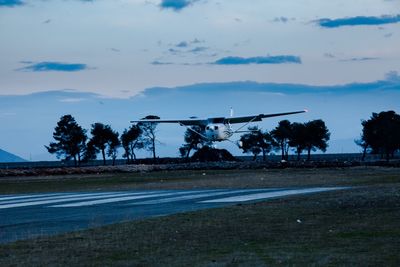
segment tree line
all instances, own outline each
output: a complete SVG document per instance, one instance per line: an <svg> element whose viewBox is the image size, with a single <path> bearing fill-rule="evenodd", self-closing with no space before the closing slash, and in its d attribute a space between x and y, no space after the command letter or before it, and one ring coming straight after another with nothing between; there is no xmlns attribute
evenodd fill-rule
<svg viewBox="0 0 400 267"><path fill-rule="evenodd" d="M124 151L123 157L127 159L127 163L132 163L136 161L136 152L141 149L145 149L151 152L154 160L156 157L156 131L157 123L137 123L124 130L121 135L110 126L98 122L91 125L89 138L86 130L81 127L71 115L63 115L54 129L53 136L55 142L51 142L46 148L48 152L66 160L73 160L76 165L96 158L99 153L105 166L107 157L111 159L113 166L118 155L118 151L121 146ZM307 160L310 160L311 152L317 150L326 151L330 137L330 133L324 121L319 119L303 123L293 122L286 120L280 121L276 127L270 131L264 131L257 126L251 127L240 138L238 144L244 154L252 154L254 161L260 153L265 161L267 155L273 151L279 151L282 159L287 161L290 150L294 151L298 160L303 152L307 152ZM396 152L400 150L400 116L393 111L373 113L370 119L361 121L363 127L360 139L355 141L363 150L363 161L367 153L380 154L382 158L388 159L394 156ZM189 158L192 152L196 151L205 146L211 147L212 143L199 134L205 130L199 126L194 126L187 129L184 135L184 143L179 149L181 157ZM143 119L159 119L159 116L149 115Z"/></svg>
<svg viewBox="0 0 400 267"><path fill-rule="evenodd" d="M307 159L310 159L311 152L319 149L324 152L328 146L328 141L330 137L329 131L323 120L315 120L304 123L291 122L287 120L283 120L279 122L278 126L271 131L263 131L256 126L248 128L248 132L241 135L238 145L244 153L253 155L253 160L256 160L257 156L261 153L264 161L266 158L267 154L273 151L280 151L282 160L288 160L289 149L293 148L297 154L298 160L303 150L307 151ZM198 125L186 130L184 137L185 142L180 148L180 153L182 157L189 157L191 152L200 149L201 147L210 145L210 142L197 133L203 130Z"/></svg>
<svg viewBox="0 0 400 267"><path fill-rule="evenodd" d="M91 125L90 134L90 139L87 134L87 130L83 129L76 121L74 117L70 115L63 115L58 122L53 133L53 137L56 142L52 142L47 146L45 146L49 153L56 154L57 158L63 158L66 160L73 160L76 167L82 162L86 162L97 158L97 154L101 154L104 166L106 163L106 157L112 159L113 166L118 155L118 149L122 146L124 150L123 158L126 158L128 163L133 163L136 159L135 151L139 149L146 149L152 152L154 160L156 157L156 152L155 148L156 138L155 131L156 127L156 123L139 123L124 130L121 136L108 125L98 122ZM160 119L157 116L149 115L143 119Z"/></svg>
<svg viewBox="0 0 400 267"><path fill-rule="evenodd" d="M360 139L354 141L359 146L363 149L363 154L362 159L364 160L367 153L376 154L380 155L382 159L386 157L386 160L393 158L396 152L400 151L400 115L395 113L394 111L385 111L378 113L373 113L369 120L363 120L361 124L363 127Z"/></svg>

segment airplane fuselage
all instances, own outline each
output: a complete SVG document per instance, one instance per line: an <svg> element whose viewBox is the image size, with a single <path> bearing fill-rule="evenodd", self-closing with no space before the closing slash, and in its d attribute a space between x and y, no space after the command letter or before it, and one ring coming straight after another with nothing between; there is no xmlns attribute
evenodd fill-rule
<svg viewBox="0 0 400 267"><path fill-rule="evenodd" d="M234 133L232 129L229 124L217 123L211 123L206 126L205 131L205 136L211 141L221 141L228 140L233 134Z"/></svg>

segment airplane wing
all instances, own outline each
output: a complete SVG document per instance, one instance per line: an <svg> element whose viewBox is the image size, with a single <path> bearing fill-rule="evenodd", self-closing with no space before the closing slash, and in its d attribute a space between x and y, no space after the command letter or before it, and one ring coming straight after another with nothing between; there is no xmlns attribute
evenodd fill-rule
<svg viewBox="0 0 400 267"><path fill-rule="evenodd" d="M210 123L228 123L232 124L239 123L253 122L260 121L265 118L280 116L295 114L307 112L307 109L302 111L288 112L283 113L267 114L262 114L249 116L237 117L227 117L229 118L221 117L216 117L205 119L199 119L195 118L191 119L175 120L149 119L134 120L129 122L134 123L177 123L181 125L188 126L205 126Z"/></svg>
<svg viewBox="0 0 400 267"><path fill-rule="evenodd" d="M140 120L134 120L129 122L134 123L147 123L145 122L152 123L177 123L181 125L189 126L193 126L197 125L200 126L205 125L207 124L207 120L197 119L192 119L174 120L170 120L152 119L142 119Z"/></svg>
<svg viewBox="0 0 400 267"><path fill-rule="evenodd" d="M289 115L307 112L307 110L303 110L301 111L288 112L282 113L266 114L262 114L250 116L237 117L225 118L225 122L230 124L241 123L251 122L262 121L262 119L267 118L280 116Z"/></svg>

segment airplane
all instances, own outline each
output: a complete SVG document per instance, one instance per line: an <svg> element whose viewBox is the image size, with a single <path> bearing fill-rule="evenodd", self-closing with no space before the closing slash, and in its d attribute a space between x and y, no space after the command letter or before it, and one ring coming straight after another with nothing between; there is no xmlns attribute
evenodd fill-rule
<svg viewBox="0 0 400 267"><path fill-rule="evenodd" d="M215 142L219 142L227 140L230 141L229 138L234 134L238 133L249 132L250 131L240 131L250 123L255 122L262 121L262 119L274 117L281 116L296 114L308 112L308 110L297 111L280 113L268 114L262 114L246 116L236 117L233 116L233 111L231 108L231 117L213 117L205 119L199 119L196 117L192 117L188 119L174 119L170 120L152 119L145 119L129 121L132 123L177 123L198 134L208 141ZM237 124L240 123L245 123L244 125L233 131L231 124ZM203 134L189 126L199 126L204 130Z"/></svg>

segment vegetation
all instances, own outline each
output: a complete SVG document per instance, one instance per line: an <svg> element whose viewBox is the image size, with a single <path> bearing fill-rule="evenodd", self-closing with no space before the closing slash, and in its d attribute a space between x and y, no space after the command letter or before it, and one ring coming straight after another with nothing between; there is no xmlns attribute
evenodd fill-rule
<svg viewBox="0 0 400 267"><path fill-rule="evenodd" d="M61 117L54 130L53 137L56 141L49 144L49 146L45 146L49 153L56 154L57 158L64 157L66 161L73 158L76 166L81 163L81 155L85 152L86 148L86 141L87 139L86 130L82 129L71 115L65 115Z"/></svg>
<svg viewBox="0 0 400 267"><path fill-rule="evenodd" d="M271 135L274 139L281 151L281 154L282 160L288 160L289 142L290 137L291 138L292 134L291 123L287 120L284 120L280 121L277 127L271 131Z"/></svg>
<svg viewBox="0 0 400 267"><path fill-rule="evenodd" d="M272 137L268 131L263 132L256 126L254 127L248 127L249 133L242 135L239 141L240 147L243 151L243 153L253 153L253 160L256 160L257 155L262 152L264 162L266 159L266 155L272 150L275 145L275 143Z"/></svg>
<svg viewBox="0 0 400 267"><path fill-rule="evenodd" d="M362 121L363 128L360 140L356 140L356 143L363 148L363 159L368 150L373 154L380 154L382 158L386 158L388 160L393 157L396 151L400 150L400 116L393 111L385 111L387 112L373 113L370 119Z"/></svg>
<svg viewBox="0 0 400 267"><path fill-rule="evenodd" d="M144 146L147 150L152 152L153 158L155 161L156 157L156 129L157 123L153 122L140 122L136 125L138 125L142 132L142 138L143 144ZM149 115L143 118L144 119L160 119L160 117L153 115Z"/></svg>
<svg viewBox="0 0 400 267"><path fill-rule="evenodd" d="M327 143L330 138L330 134L328 129L325 124L324 121L320 120L315 120L305 123L304 142L305 149L307 150L307 160L310 160L311 150L314 151L318 149L324 152L325 152L328 145Z"/></svg>
<svg viewBox="0 0 400 267"><path fill-rule="evenodd" d="M79 126L71 115L63 115L54 130L53 137L56 142L52 142L49 146L45 146L49 153L56 154L58 158L69 160L73 159L76 166L83 160L96 159L96 154L101 152L104 164L106 164L106 156L110 157L114 162L118 155L118 148L122 145L124 152L123 157L127 158L127 164L136 161L136 150L145 149L151 152L154 160L156 157L156 130L157 122L140 122L125 130L119 139L119 133L112 130L111 126L98 123L92 124L91 139L87 142L86 130ZM291 122L283 119L271 132L263 131L256 126L250 127L248 132L241 136L239 143L243 153L252 154L254 161L261 152L265 161L267 154L274 150L280 152L282 160L287 160L290 148L296 153L298 161L305 150L309 161L311 157L311 152L317 150L326 151L330 137L330 133L324 121L320 119L303 123ZM391 159L400 148L400 116L393 111L388 111L377 113L373 113L370 119L362 121L363 130L360 139L355 141L363 150L363 159L367 153L380 154L382 158ZM180 155L188 159L191 153L211 144L202 134L205 130L198 125L187 129L184 136L184 143L179 149ZM154 115L149 115L142 119L160 119Z"/></svg>
<svg viewBox="0 0 400 267"><path fill-rule="evenodd" d="M201 148L206 145L210 145L210 142L204 138L204 137L201 133L205 132L204 131L203 127L197 126L193 126L189 128L188 127L184 135L184 139L185 143L179 148L179 150L181 157L189 158L191 151L197 151Z"/></svg>
<svg viewBox="0 0 400 267"><path fill-rule="evenodd" d="M88 158L92 159L96 157L96 153L101 152L103 160L103 164L106 165L106 151L108 156L113 159L113 166L117 155L117 149L120 145L119 136L118 132L112 130L111 125L105 125L101 123L93 123L91 131L92 138L90 139L88 147L89 147L87 154Z"/></svg>
<svg viewBox="0 0 400 267"><path fill-rule="evenodd" d="M193 161L208 162L232 161L236 161L236 158L230 153L225 149L219 149L213 148L209 146L204 146L195 152L192 158Z"/></svg>
<svg viewBox="0 0 400 267"><path fill-rule="evenodd" d="M400 233L399 229L400 209L398 198L400 190L400 172L395 168L368 168L322 169L249 170L145 173L111 175L85 179L75 177L76 189L101 188L148 189L238 188L346 185L353 186L346 190L274 199L257 203L251 203L121 223L48 237L36 238L0 245L0 266L7 266L190 266L381 266L399 266ZM48 180L42 183L43 190L48 190ZM36 185L34 177L29 185ZM27 185L24 180L19 186ZM58 181L57 186L63 185Z"/></svg>
<svg viewBox="0 0 400 267"><path fill-rule="evenodd" d="M294 149L297 155L299 161L301 153L305 150L307 151L307 160L310 160L311 155L311 151L318 149L325 152L328 145L327 143L330 137L330 133L325 124L322 120L315 120L304 123L291 123L287 120L279 121L279 125L269 133L267 131L263 132L256 127L250 127L249 132L241 136L240 142L243 153L252 153L254 157L253 156L254 161L260 152L263 152L263 160L266 160L266 154L273 150L281 150L282 160L288 160L288 152L291 146Z"/></svg>
<svg viewBox="0 0 400 267"><path fill-rule="evenodd" d="M135 150L137 149L141 149L145 146L144 145L140 137L141 137L142 131L140 127L136 125L132 125L129 129L125 129L121 136L121 142L125 152L123 155L123 157L127 158L127 162L128 164L133 162L136 161L136 155Z"/></svg>

